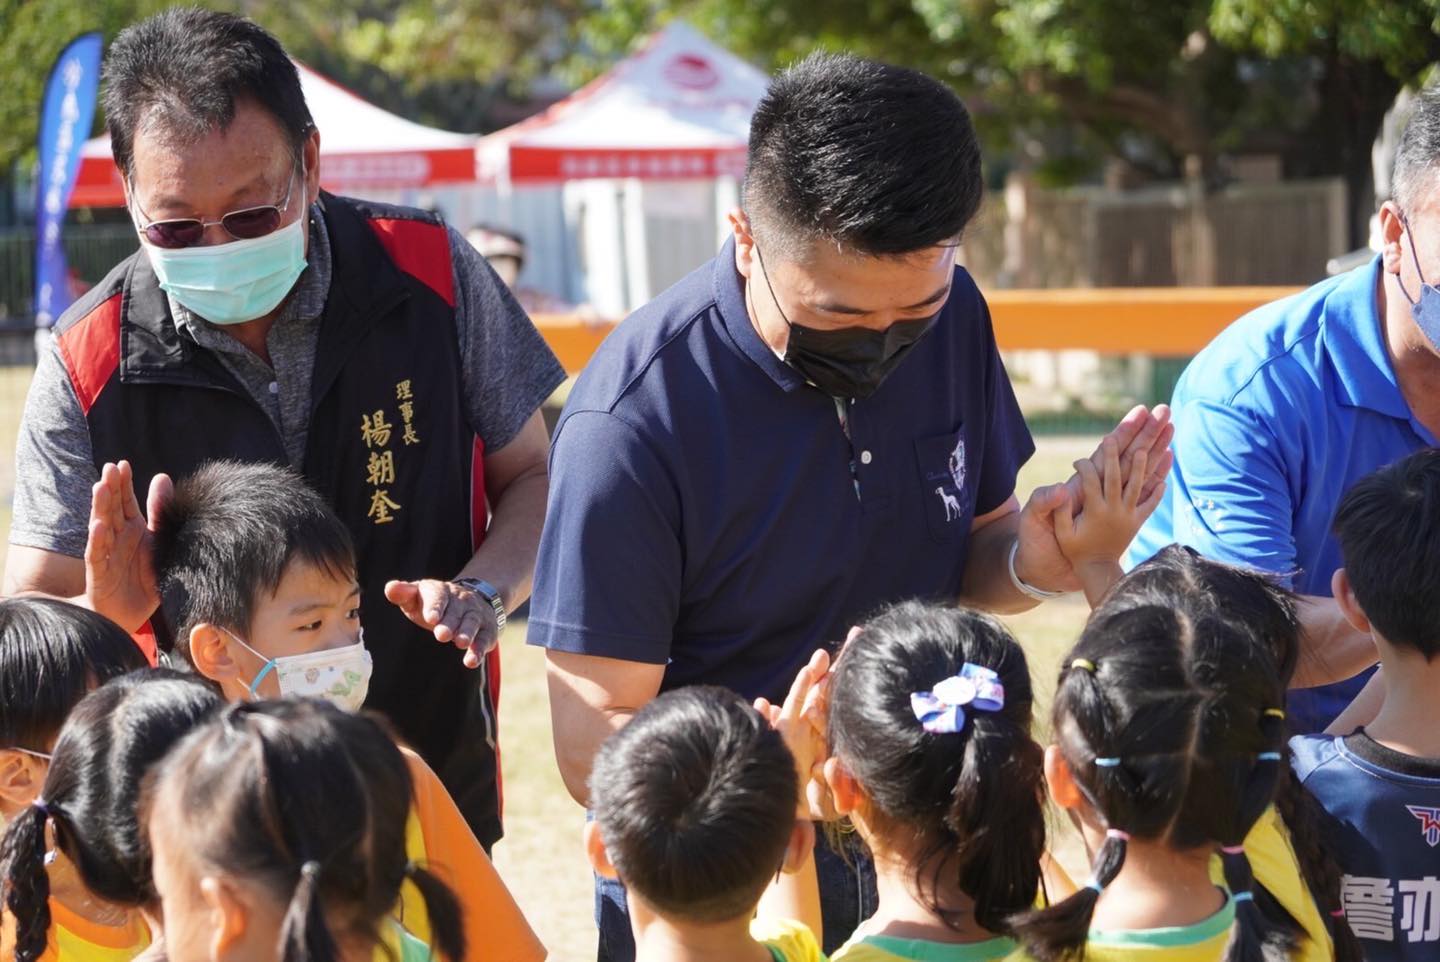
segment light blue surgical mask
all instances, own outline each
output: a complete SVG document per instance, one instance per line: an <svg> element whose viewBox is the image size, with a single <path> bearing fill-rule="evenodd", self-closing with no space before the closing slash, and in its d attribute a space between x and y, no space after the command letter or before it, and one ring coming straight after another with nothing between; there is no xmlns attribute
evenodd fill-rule
<svg viewBox="0 0 1440 962"><path fill-rule="evenodd" d="M1400 285L1402 292L1411 305L1414 321L1436 350L1440 352L1440 291L1425 280L1418 259L1415 234L1407 219L1402 217L1402 222L1410 236L1411 253L1421 284L1419 298L1411 299L1403 284Z"/></svg>
<svg viewBox="0 0 1440 962"><path fill-rule="evenodd" d="M168 249L143 243L161 288L183 306L214 325L233 325L255 320L273 311L286 297L305 268L306 216L259 238L232 241L226 244Z"/></svg>

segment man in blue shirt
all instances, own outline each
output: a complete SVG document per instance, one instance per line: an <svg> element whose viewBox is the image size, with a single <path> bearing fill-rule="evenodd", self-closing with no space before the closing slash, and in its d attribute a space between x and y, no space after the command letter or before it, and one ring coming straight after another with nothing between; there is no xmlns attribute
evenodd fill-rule
<svg viewBox="0 0 1440 962"><path fill-rule="evenodd" d="M779 701L799 668L818 647L836 648L850 626L881 605L908 598L963 599L999 611L1022 611L1045 594L1078 586L1054 539L1052 512L1073 495L1061 484L1033 496L1022 520L1014 479L1034 448L999 357L985 303L968 274L954 264L957 242L982 197L979 150L966 110L950 91L919 73L847 57L816 56L778 76L753 117L743 210L731 212L732 238L717 257L631 317L602 345L571 393L552 448L552 494L539 557L528 639L547 648L556 756L570 792L584 804L591 761L602 740L660 691L703 681ZM603 960L633 957L621 890L601 884L597 899ZM1168 424L1143 412L1118 427L1114 438L1165 472ZM835 946L874 908L872 892L850 894L843 914L827 899L826 942ZM822 863L822 894L835 893Z"/></svg>
<svg viewBox="0 0 1440 962"><path fill-rule="evenodd" d="M1395 160L1395 198L1381 207L1384 252L1369 264L1251 313L1227 329L1192 362L1176 387L1172 407L1176 424L1175 462L1163 501L1130 549L1127 562L1135 565L1172 540L1191 545L1211 557L1273 571L1306 596L1307 655L1298 681L1309 685L1352 679L1291 697L1292 725L1299 732L1322 730L1358 691L1364 679L1351 677L1375 662L1374 645L1347 625L1331 597L1331 577L1342 561L1330 527L1340 497L1357 479L1419 448L1434 445L1440 416L1440 329L1433 283L1440 283L1440 221L1433 164L1440 153L1440 100L1419 97Z"/></svg>

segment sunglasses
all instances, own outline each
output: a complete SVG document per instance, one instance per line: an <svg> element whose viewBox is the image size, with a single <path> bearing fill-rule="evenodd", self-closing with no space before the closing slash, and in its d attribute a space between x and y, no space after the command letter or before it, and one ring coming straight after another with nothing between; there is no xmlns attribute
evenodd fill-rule
<svg viewBox="0 0 1440 962"><path fill-rule="evenodd" d="M291 201L295 179L292 173L285 197L279 205L264 205L228 212L217 221L207 221L196 218L187 218L152 221L137 229L154 247L173 249L192 247L201 242L207 227L220 225L236 240L255 239L273 233L280 225L283 216ZM135 206L143 217L148 217L136 201Z"/></svg>

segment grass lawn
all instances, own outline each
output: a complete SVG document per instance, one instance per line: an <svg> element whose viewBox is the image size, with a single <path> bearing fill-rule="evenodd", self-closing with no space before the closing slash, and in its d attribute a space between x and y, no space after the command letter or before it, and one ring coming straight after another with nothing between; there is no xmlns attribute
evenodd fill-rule
<svg viewBox="0 0 1440 962"><path fill-rule="evenodd" d="M595 957L591 878L580 844L584 812L566 793L553 758L545 688L543 651L523 645L524 624L515 624L504 639L504 682L500 715L504 770L506 837L496 849L496 864L557 962L582 962ZM1062 599L1008 620L1030 657L1041 719L1047 718L1059 659L1075 639L1089 609L1079 600ZM1068 476L1071 462L1094 448L1092 438L1041 438L1037 455L1021 474L1020 491ZM1076 837L1065 821L1054 817L1055 850L1072 875L1082 879L1089 873Z"/></svg>

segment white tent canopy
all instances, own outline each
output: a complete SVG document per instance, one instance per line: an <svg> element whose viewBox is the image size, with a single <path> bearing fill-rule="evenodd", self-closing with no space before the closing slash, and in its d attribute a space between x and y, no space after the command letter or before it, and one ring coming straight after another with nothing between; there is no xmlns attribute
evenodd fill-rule
<svg viewBox="0 0 1440 962"><path fill-rule="evenodd" d="M674 22L651 38L641 50L598 79L538 115L485 137L479 145L480 180L523 185L598 178L705 179L743 174L750 118L767 85L766 75L681 22Z"/></svg>
<svg viewBox="0 0 1440 962"><path fill-rule="evenodd" d="M335 192L350 194L475 182L475 136L431 128L384 111L297 61L304 96L321 136L322 185ZM114 167L108 135L89 140L82 148L82 161L71 206L118 206L124 203L118 170Z"/></svg>

